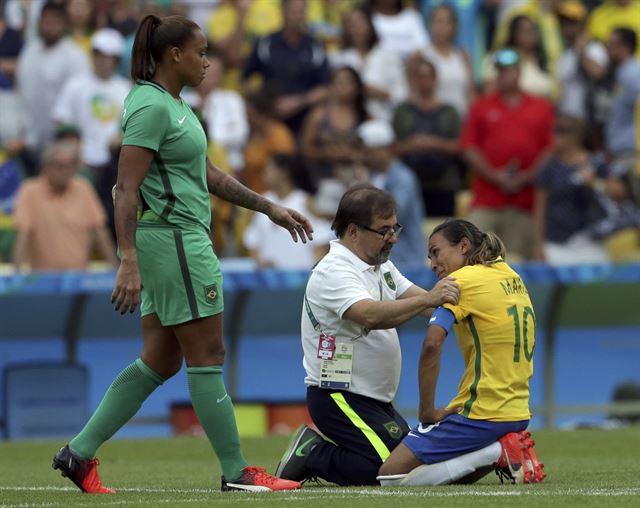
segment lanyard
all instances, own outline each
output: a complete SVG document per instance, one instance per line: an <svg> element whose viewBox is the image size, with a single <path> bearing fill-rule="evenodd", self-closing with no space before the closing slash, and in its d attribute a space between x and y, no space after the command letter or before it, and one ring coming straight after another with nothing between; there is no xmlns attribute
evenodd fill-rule
<svg viewBox="0 0 640 508"><path fill-rule="evenodd" d="M304 301L305 309L310 320L313 326L316 331L321 331L321 327L315 316L312 311L305 292L304 299Z"/></svg>

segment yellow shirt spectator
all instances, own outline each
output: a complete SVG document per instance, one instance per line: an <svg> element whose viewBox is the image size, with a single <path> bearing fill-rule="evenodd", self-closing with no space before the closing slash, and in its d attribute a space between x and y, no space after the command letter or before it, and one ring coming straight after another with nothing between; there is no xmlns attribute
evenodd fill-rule
<svg viewBox="0 0 640 508"><path fill-rule="evenodd" d="M619 2L615 0L606 0L603 4L593 10L588 23L587 30L589 35L594 38L606 43L612 31L616 28L623 27L632 29L640 36L640 0L631 0L627 5L623 5Z"/></svg>

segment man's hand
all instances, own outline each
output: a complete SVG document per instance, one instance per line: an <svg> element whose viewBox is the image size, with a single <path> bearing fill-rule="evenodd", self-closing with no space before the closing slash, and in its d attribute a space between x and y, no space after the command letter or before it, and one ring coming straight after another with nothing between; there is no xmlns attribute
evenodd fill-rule
<svg viewBox="0 0 640 508"><path fill-rule="evenodd" d="M445 303L456 305L459 300L460 289L458 284L455 282L455 278L449 276L441 280L433 287L429 293L433 300L433 307L439 306Z"/></svg>
<svg viewBox="0 0 640 508"><path fill-rule="evenodd" d="M295 210L289 208L285 208L274 204L267 215L271 221L289 231L294 242L298 242L298 236L304 244L313 239L313 227L307 218L303 215Z"/></svg>

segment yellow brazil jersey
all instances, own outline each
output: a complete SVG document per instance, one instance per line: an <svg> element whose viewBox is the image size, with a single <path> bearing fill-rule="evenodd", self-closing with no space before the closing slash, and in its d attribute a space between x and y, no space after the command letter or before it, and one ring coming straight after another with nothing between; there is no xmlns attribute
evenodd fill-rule
<svg viewBox="0 0 640 508"><path fill-rule="evenodd" d="M500 258L490 265L476 265L463 267L451 274L460 286L460 300L458 305L444 305L455 314L456 322L454 329L467 368L460 382L457 396L450 402L449 407L462 407L460 414L468 418L495 421L516 421L529 419L531 415L529 408L529 381L533 373L533 355L535 344L535 315L527 290L519 275Z"/></svg>

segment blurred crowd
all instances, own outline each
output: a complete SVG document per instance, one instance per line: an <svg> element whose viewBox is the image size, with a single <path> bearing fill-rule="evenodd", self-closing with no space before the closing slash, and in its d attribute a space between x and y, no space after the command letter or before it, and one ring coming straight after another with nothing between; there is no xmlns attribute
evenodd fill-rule
<svg viewBox="0 0 640 508"><path fill-rule="evenodd" d="M398 204L398 220L404 227L391 258L400 267L425 264L425 233L444 217L467 217L481 229L494 231L505 241L511 261L537 260L555 264L640 260L640 175L638 155L640 110L640 0L26 0L0 0L0 261L40 270L79 270L97 260L116 266L111 189L116 180L123 102L131 85L128 70L135 29L143 14L182 14L198 22L209 39L210 68L200 87L183 91L183 97L199 116L209 140L209 159L252 189L311 217L316 233L312 244L296 245L267 219L213 199L212 238L219 257L251 256L258 267L309 268L328 248L331 221L342 193L353 184L367 181L392 193Z"/></svg>

